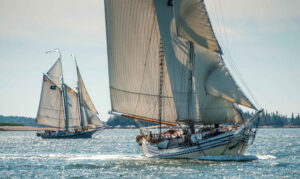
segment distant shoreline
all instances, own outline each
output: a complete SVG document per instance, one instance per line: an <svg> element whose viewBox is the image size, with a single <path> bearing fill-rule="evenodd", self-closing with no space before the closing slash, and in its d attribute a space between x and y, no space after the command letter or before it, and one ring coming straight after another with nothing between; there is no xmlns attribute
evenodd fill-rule
<svg viewBox="0 0 300 179"><path fill-rule="evenodd" d="M0 131L34 131L47 130L51 130L54 128L40 127L24 126L0 126Z"/></svg>

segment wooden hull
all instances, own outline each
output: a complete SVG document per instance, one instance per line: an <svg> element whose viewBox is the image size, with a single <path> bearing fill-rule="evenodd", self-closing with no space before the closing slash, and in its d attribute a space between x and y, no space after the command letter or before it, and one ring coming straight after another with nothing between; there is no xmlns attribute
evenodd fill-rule
<svg viewBox="0 0 300 179"><path fill-rule="evenodd" d="M66 131L58 133L53 133L49 134L45 133L39 133L36 135L42 137L40 138L49 139L68 139L72 138L70 139L85 138L91 138L92 136L96 131L97 130L92 130L94 131L90 131L76 132L70 133Z"/></svg>

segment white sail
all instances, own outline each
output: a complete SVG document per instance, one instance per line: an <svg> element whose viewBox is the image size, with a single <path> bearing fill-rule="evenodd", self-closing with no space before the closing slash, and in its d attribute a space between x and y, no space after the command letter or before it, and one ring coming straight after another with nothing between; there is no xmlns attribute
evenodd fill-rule
<svg viewBox="0 0 300 179"><path fill-rule="evenodd" d="M55 63L49 70L47 73L47 74L51 79L54 83L60 87L61 87L61 83L60 80L62 72L61 65L61 59L59 58Z"/></svg>
<svg viewBox="0 0 300 179"><path fill-rule="evenodd" d="M78 85L78 88L80 88L79 90L81 93L81 97L83 101L84 101L87 108L91 111L96 114L98 114L98 113L89 95L85 86L82 78L78 67L77 68Z"/></svg>
<svg viewBox="0 0 300 179"><path fill-rule="evenodd" d="M162 117L162 121L170 122L174 122L177 118L172 91L166 65L161 70L160 65L161 60L160 53L160 36L153 1L149 0L123 0L119 1L105 0L106 25L109 71L110 87L112 110L118 112L152 119L159 120L159 100L161 100ZM161 71L163 71L163 86L160 85ZM160 97L160 88L162 88L162 94Z"/></svg>
<svg viewBox="0 0 300 179"><path fill-rule="evenodd" d="M62 99L62 94L61 90L50 78L45 75L44 74L43 79L42 89L39 107L37 117L37 124L51 126L51 127L64 128L65 126L64 113Z"/></svg>
<svg viewBox="0 0 300 179"><path fill-rule="evenodd" d="M99 119L98 115L97 115L93 112L87 109L86 108L85 113L84 111L86 117L85 118L85 122L86 120L85 124L87 125L91 124L97 126L103 127L104 126L100 119Z"/></svg>
<svg viewBox="0 0 300 179"><path fill-rule="evenodd" d="M208 16L206 10L203 0L176 0L173 1L176 24L178 36L184 37L186 39L211 50L220 53L222 52L215 36Z"/></svg>
<svg viewBox="0 0 300 179"><path fill-rule="evenodd" d="M78 94L71 88L65 85L67 91L68 103L68 108L69 120L68 118L69 123L69 127L76 127L80 126L80 116L79 107Z"/></svg>
<svg viewBox="0 0 300 179"><path fill-rule="evenodd" d="M85 126L87 126L90 124L97 126L101 126L102 127L103 125L101 121L97 115L98 113L91 99L88 94L79 70L78 65L77 67L78 86L78 88L81 98L81 109L82 115L81 115L83 118Z"/></svg>

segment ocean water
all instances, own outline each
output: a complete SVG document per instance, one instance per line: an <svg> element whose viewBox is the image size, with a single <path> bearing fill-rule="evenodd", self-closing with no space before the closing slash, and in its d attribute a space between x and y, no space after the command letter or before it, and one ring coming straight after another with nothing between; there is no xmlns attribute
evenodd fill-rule
<svg viewBox="0 0 300 179"><path fill-rule="evenodd" d="M284 178L300 178L300 129L260 129L257 134L254 144L249 147L246 155L233 158L227 157L206 157L199 159L184 160L166 159L150 159L145 157L139 147L135 142L135 136L140 132L137 130L123 129L114 129L96 133L92 139L43 139L36 137L35 132L4 132L0 131L0 178L187 178Z"/></svg>

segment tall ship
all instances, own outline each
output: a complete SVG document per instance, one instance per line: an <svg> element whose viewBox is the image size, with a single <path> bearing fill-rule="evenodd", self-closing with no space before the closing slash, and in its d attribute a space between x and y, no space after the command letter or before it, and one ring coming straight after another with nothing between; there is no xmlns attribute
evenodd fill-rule
<svg viewBox="0 0 300 179"><path fill-rule="evenodd" d="M212 27L205 4L203 0L105 0L105 8L107 43L111 106L113 114L134 119L156 123L156 128L142 128L136 140L147 157L156 158L195 158L203 156L228 155L233 156L245 154L247 147L254 139L256 133L255 124L262 110L258 110L236 83L224 62L222 50L217 40ZM256 111L250 119L244 119L241 113L241 105Z"/></svg>
<svg viewBox="0 0 300 179"><path fill-rule="evenodd" d="M64 83L62 67L61 54L58 49L55 50L46 52L46 53L57 52L60 54L58 59L46 74L43 74L42 88L39 106L36 121L37 124L53 127L54 130L47 130L36 134L43 138L91 138L94 133L98 130L100 130L103 125L97 115L98 113L87 91L82 78L75 58L77 77L77 90L72 89L72 88Z"/></svg>

